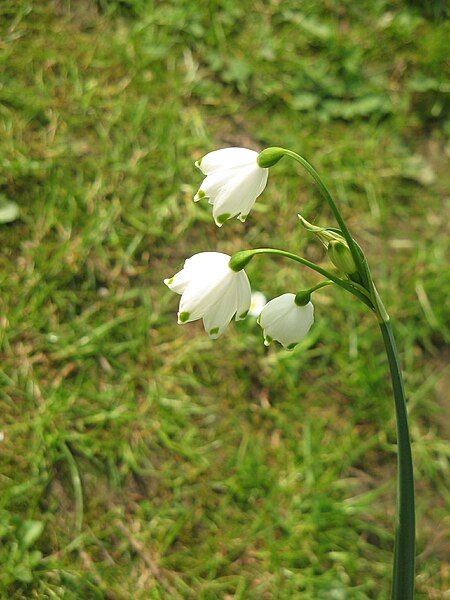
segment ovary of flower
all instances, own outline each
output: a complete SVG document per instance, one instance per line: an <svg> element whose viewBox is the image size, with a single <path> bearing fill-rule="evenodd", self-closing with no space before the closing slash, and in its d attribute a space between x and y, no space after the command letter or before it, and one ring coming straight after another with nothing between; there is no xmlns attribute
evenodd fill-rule
<svg viewBox="0 0 450 600"><path fill-rule="evenodd" d="M257 163L258 152L244 148L232 147L211 152L207 154L200 160L195 163L206 176L194 198L195 202L206 197L213 206L213 216L216 223L219 227L227 220L236 216L244 223L256 199L263 191L267 183L268 169L259 167Z"/></svg>
<svg viewBox="0 0 450 600"><path fill-rule="evenodd" d="M295 303L295 295L291 293L286 293L269 301L264 307L258 320L259 323L263 329L265 344L268 345L273 339L279 342L286 348L291 349L306 336L314 321L314 308L310 301L305 306L300 306Z"/></svg>
<svg viewBox="0 0 450 600"><path fill-rule="evenodd" d="M173 291L181 295L178 316L178 323L186 323L202 318L206 331L212 339L219 338L235 314L237 320L245 318L250 307L251 291L249 280L244 270L236 272L229 267L230 255L216 252L204 252L195 255L185 261L183 269L169 279L165 279L164 283Z"/></svg>

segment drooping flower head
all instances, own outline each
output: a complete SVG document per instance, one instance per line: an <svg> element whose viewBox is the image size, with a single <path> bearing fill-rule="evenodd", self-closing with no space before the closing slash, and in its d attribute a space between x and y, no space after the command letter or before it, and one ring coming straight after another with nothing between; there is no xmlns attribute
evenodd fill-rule
<svg viewBox="0 0 450 600"><path fill-rule="evenodd" d="M263 329L265 344L268 345L273 340L280 342L286 348L291 349L306 336L314 321L314 309L313 304L309 301L304 305L300 305L296 303L296 295L292 293L286 293L269 301L263 308L258 321Z"/></svg>
<svg viewBox="0 0 450 600"><path fill-rule="evenodd" d="M262 192L266 186L268 175L268 169L260 167L257 162L258 153L252 150L236 147L231 147L208 153L200 160L195 163L206 176L194 198L195 202L206 197L213 208L213 216L216 223L219 227L227 220L236 216L244 223L256 199Z"/></svg>
<svg viewBox="0 0 450 600"><path fill-rule="evenodd" d="M165 279L164 283L173 291L181 295L178 316L178 323L186 323L202 318L206 331L212 339L219 338L235 314L237 320L245 318L250 306L251 290L248 278L244 270L234 271L229 267L230 255L216 252L204 252L195 255L185 261L183 269L169 279Z"/></svg>

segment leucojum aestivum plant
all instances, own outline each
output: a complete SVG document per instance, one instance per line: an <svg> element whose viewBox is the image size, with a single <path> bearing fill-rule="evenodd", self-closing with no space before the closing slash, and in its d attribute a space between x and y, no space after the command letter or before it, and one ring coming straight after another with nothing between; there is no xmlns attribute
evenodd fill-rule
<svg viewBox="0 0 450 600"><path fill-rule="evenodd" d="M213 217L219 228L229 219L236 216L243 222L247 217L256 199L266 187L269 170L284 157L292 159L301 165L314 180L336 219L337 228L313 226L300 215L301 224L325 246L328 257L337 269L332 272L298 255L281 249L261 248L242 250L231 256L216 252L201 252L186 260L183 269L164 282L170 289L181 295L178 318L180 324L202 319L207 333L214 340L221 335L234 316L238 320L244 319L249 311L252 290L244 267L256 256L275 255L288 259L315 271L325 278L310 289L295 290L270 300L263 308L258 319L263 331L266 345L275 340L290 350L308 333L314 321L314 310L311 297L323 287L331 285L338 286L361 301L378 321L385 347L391 375L397 428L398 462L398 480L396 530L393 565L392 600L411 600L414 596L415 524L413 469L404 389L397 350L390 319L375 286L365 254L352 236L329 190L317 172L308 161L293 151L273 146L259 153L245 148L226 148L211 152L195 164L206 176L193 200L207 199L212 206Z"/></svg>

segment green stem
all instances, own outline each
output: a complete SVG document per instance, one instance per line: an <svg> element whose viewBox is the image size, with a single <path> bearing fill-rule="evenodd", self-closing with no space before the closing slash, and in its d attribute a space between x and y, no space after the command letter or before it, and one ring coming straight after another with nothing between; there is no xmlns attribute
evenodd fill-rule
<svg viewBox="0 0 450 600"><path fill-rule="evenodd" d="M398 464L397 519L393 569L392 600L412 600L414 596L415 546L415 517L413 468L405 396L399 359L393 332L389 319L380 321L380 326L389 363L393 389L397 424L397 441L398 447L397 458Z"/></svg>
<svg viewBox="0 0 450 600"><path fill-rule="evenodd" d="M357 266L363 282L367 284L367 276L361 256L356 244L351 235L342 216L333 199L328 189L318 173L308 161L298 154L288 149L283 149L284 154L292 158L302 165L313 178L318 186L322 195L329 205L344 237L345 238L350 250L354 261Z"/></svg>
<svg viewBox="0 0 450 600"><path fill-rule="evenodd" d="M230 261L230 268L237 271L245 267L252 257L259 254L268 254L281 256L295 261L313 270L326 277L342 288L351 293L364 303L373 311L374 307L369 297L358 289L349 281L343 280L331 273L327 270L304 258L289 252L277 249L269 248L259 248L248 250L240 251L233 255Z"/></svg>
<svg viewBox="0 0 450 600"><path fill-rule="evenodd" d="M296 305L300 306L304 306L310 302L312 293L313 293L326 286L335 284L330 280L325 280L307 289L303 289L296 294L294 301Z"/></svg>
<svg viewBox="0 0 450 600"><path fill-rule="evenodd" d="M329 285L332 285L336 282L329 280L324 281L320 282L314 286L311 287L304 291L309 293L311 294L316 291L320 289Z"/></svg>

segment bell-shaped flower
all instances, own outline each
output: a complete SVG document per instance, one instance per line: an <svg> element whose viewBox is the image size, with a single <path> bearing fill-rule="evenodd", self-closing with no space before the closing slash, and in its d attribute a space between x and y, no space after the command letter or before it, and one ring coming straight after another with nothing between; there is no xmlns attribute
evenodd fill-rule
<svg viewBox="0 0 450 600"><path fill-rule="evenodd" d="M169 279L165 279L164 283L173 291L181 295L178 316L178 323L186 323L202 318L206 331L212 339L216 339L222 334L234 315L239 320L245 318L250 307L251 291L249 280L244 270L236 272L229 267L230 255L216 252L205 252L196 254L185 261L183 269Z"/></svg>
<svg viewBox="0 0 450 600"><path fill-rule="evenodd" d="M254 291L251 295L251 301L249 310L248 314L249 316L258 318L267 302L267 300L263 293L259 291Z"/></svg>
<svg viewBox="0 0 450 600"><path fill-rule="evenodd" d="M216 223L219 227L227 220L236 216L244 223L256 199L262 192L267 184L268 168L262 168L257 164L258 152L244 148L232 147L211 152L207 154L200 160L195 163L206 176L194 198L195 202L205 197L213 207L213 216Z"/></svg>
<svg viewBox="0 0 450 600"><path fill-rule="evenodd" d="M303 305L299 305L296 301L296 295L292 293L286 293L269 301L263 308L258 321L263 330L264 336L264 342L267 346L273 340L280 342L285 348L292 349L305 337L312 325L314 320L314 307L310 301Z"/></svg>

